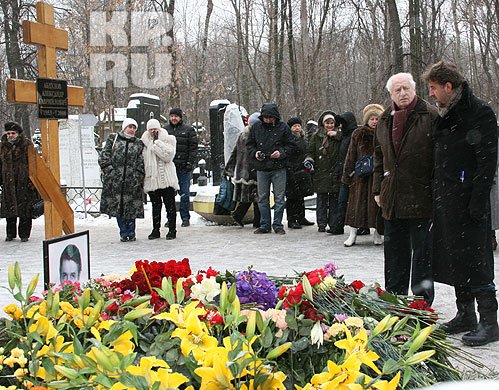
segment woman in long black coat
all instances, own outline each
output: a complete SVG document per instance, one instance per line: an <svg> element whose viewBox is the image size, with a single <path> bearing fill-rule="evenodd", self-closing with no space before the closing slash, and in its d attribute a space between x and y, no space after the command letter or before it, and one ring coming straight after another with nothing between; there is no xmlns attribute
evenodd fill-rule
<svg viewBox="0 0 499 390"><path fill-rule="evenodd" d="M2 188L0 213L0 217L6 218L6 241L12 241L18 234L23 242L28 241L32 226L32 211L31 207L33 202L37 196L36 190L29 178L28 149L31 142L24 134L23 130L20 125L14 122L9 122L5 124L5 132L1 139L0 148L0 184ZM19 226L17 224L19 218Z"/></svg>

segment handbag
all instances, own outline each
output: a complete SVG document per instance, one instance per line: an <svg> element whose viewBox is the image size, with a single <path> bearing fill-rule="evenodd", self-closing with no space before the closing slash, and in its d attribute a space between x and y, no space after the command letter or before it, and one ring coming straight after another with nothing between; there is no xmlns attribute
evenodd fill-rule
<svg viewBox="0 0 499 390"><path fill-rule="evenodd" d="M37 198L32 202L31 207L32 219L36 219L43 215L44 213L44 202L43 198Z"/></svg>
<svg viewBox="0 0 499 390"><path fill-rule="evenodd" d="M215 196L214 215L227 215L236 208L236 201L233 200L234 192L234 185L230 179L226 176L222 176L219 188L219 193Z"/></svg>
<svg viewBox="0 0 499 390"><path fill-rule="evenodd" d="M373 156L371 155L366 155L357 160L355 164L355 174L359 177L365 177L370 176L373 172L374 168L373 163Z"/></svg>

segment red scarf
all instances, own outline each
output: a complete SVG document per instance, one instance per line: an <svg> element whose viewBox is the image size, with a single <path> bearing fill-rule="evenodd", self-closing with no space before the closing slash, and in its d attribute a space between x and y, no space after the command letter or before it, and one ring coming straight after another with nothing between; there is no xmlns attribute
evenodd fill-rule
<svg viewBox="0 0 499 390"><path fill-rule="evenodd" d="M398 154L400 147L401 142L406 130L406 126L407 120L411 113L413 112L417 102L417 97L416 95L412 102L404 109L399 109L397 105L392 102L392 113L393 117L392 130L392 140L396 153Z"/></svg>

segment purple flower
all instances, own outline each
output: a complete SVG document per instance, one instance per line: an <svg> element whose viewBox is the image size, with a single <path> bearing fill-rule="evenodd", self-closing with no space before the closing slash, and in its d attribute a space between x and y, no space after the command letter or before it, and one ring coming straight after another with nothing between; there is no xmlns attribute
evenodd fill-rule
<svg viewBox="0 0 499 390"><path fill-rule="evenodd" d="M339 314L335 314L334 316L336 320L336 321L341 322L342 322L349 317L347 314L341 313L337 313Z"/></svg>
<svg viewBox="0 0 499 390"><path fill-rule="evenodd" d="M323 268L327 276L328 275L335 275L337 270L337 268L335 264L333 263L327 263Z"/></svg>
<svg viewBox="0 0 499 390"><path fill-rule="evenodd" d="M255 303L264 310L271 308L274 308L277 300L277 288L273 282L268 279L266 273L251 270L249 271L241 271L236 274L235 279L237 295L241 304Z"/></svg>

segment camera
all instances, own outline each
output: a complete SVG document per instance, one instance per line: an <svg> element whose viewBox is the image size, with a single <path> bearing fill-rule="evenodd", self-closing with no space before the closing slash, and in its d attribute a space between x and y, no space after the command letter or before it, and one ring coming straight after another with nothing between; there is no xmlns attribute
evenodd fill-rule
<svg viewBox="0 0 499 390"><path fill-rule="evenodd" d="M310 160L306 160L303 162L303 166L305 170L305 171L309 173L314 171L314 167L312 162Z"/></svg>

